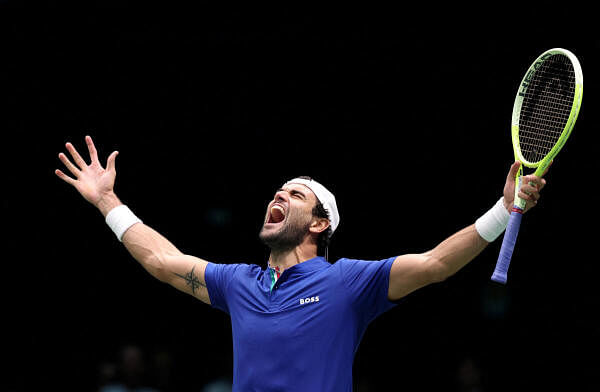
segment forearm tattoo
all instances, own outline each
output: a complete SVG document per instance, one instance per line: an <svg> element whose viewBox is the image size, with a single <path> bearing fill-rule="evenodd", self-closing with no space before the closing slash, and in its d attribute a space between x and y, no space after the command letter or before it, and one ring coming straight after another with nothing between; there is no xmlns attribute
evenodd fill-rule
<svg viewBox="0 0 600 392"><path fill-rule="evenodd" d="M196 294L196 291L206 287L206 285L200 281L200 280L194 273L195 265L190 272L184 275L182 275L175 273L177 276L185 280L187 286L191 287L192 294Z"/></svg>

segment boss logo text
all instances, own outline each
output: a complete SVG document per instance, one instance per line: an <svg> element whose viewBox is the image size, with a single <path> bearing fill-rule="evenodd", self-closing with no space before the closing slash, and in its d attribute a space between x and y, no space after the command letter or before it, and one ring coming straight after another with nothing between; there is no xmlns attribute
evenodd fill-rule
<svg viewBox="0 0 600 392"><path fill-rule="evenodd" d="M300 301L300 305L302 305L315 302L319 302L319 296L315 296L313 297L302 298L298 301Z"/></svg>

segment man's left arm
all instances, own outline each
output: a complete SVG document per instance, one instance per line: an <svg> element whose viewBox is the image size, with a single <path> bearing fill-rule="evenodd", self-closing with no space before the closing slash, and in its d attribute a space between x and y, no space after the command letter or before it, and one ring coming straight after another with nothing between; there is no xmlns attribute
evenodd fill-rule
<svg viewBox="0 0 600 392"><path fill-rule="evenodd" d="M467 264L486 248L489 242L484 239L477 229L474 223L449 237L431 250L421 254L409 254L400 256L395 259L390 270L388 297L392 301L397 300L416 290L429 284L442 281L451 276ZM523 176L519 196L527 202L525 212L535 206L540 197L540 192L546 183L543 178L532 175ZM520 162L515 162L511 167L507 177L503 193L503 205L507 212L511 211L514 199L515 176L520 166Z"/></svg>

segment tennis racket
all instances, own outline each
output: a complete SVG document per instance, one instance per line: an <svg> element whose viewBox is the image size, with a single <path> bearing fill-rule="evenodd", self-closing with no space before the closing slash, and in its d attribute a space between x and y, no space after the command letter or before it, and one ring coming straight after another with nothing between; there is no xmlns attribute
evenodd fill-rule
<svg viewBox="0 0 600 392"><path fill-rule="evenodd" d="M504 284L507 280L507 273L514 249L526 203L526 201L518 197L524 167L535 168L535 176L542 176L549 165L563 147L573 128L578 115L582 99L583 76L579 62L572 52L559 48L554 48L542 53L528 69L519 87L513 107L511 132L515 159L522 162L515 180L515 193L514 204L506 230L492 280Z"/></svg>

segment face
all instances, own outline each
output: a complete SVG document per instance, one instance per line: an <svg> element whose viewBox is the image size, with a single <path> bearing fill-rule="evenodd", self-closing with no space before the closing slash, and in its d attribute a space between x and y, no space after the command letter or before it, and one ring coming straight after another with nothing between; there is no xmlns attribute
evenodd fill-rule
<svg viewBox="0 0 600 392"><path fill-rule="evenodd" d="M274 200L270 202L267 209L264 223L259 235L260 239L273 250L278 250L283 251L292 249L300 244L308 233L313 219L312 211L317 201L316 197L310 189L301 184L288 184L276 192Z"/></svg>

